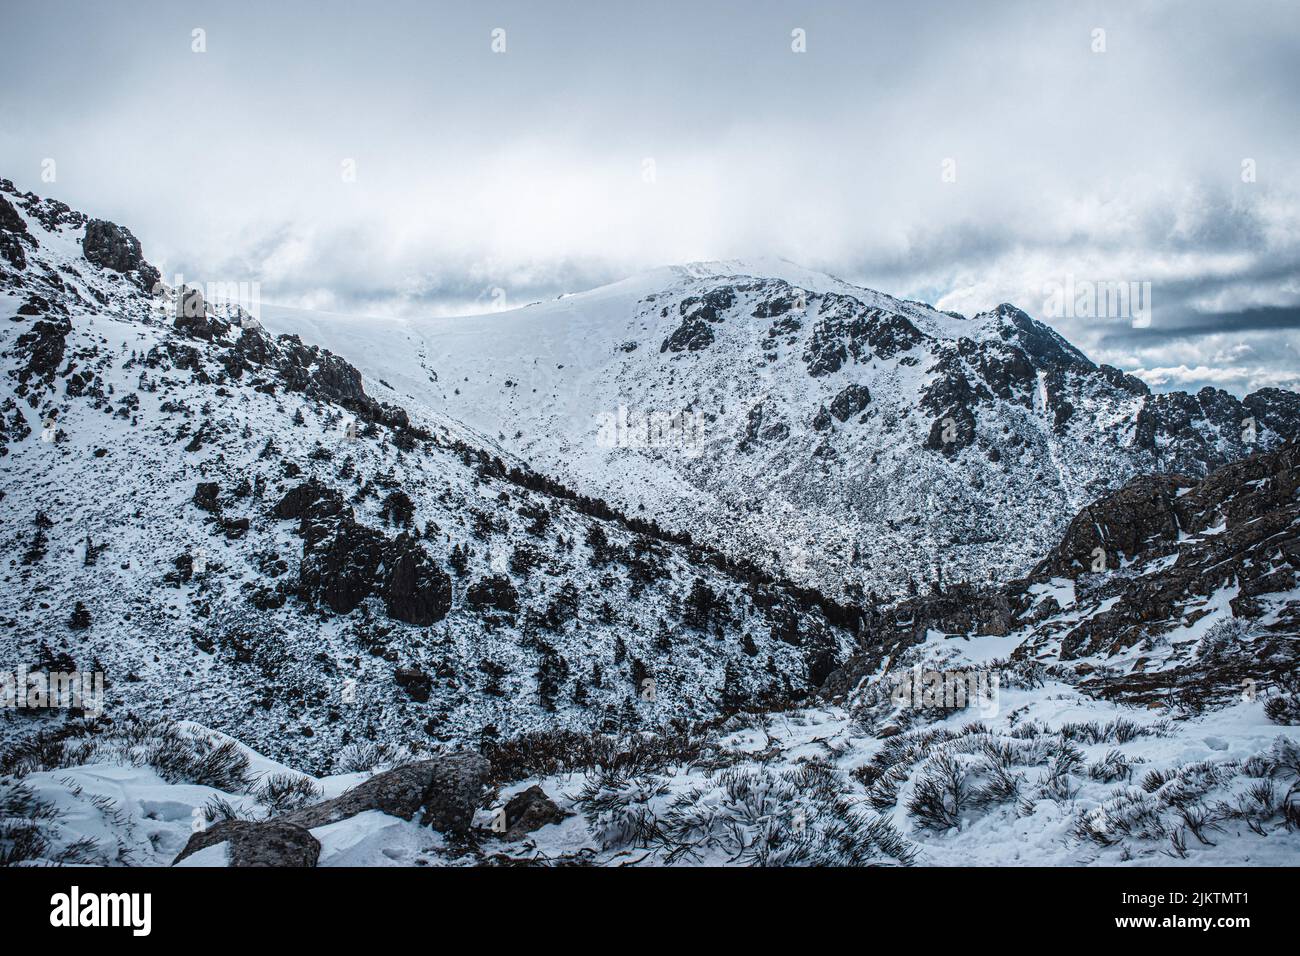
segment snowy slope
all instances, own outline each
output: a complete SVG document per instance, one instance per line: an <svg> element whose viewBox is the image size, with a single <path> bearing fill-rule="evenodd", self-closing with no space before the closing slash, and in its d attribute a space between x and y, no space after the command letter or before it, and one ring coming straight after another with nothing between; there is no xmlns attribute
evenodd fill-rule
<svg viewBox="0 0 1300 956"><path fill-rule="evenodd" d="M34 197L0 193L24 227L22 267L10 261L0 279L0 352L7 395L0 403L4 495L0 502L0 549L5 565L0 617L6 659L33 669L103 671L109 713L196 720L305 768L328 770L342 744L365 739L418 749L443 741L477 742L550 726L625 728L709 717L741 700L806 698L852 646L851 620L776 581L570 492L524 465L462 440L471 431L435 415L415 416L370 398L357 371L335 356L203 308L176 316L183 292L147 295L143 260L122 273L85 259L86 219ZM25 738L62 718L58 713L2 710L0 740Z"/></svg>
<svg viewBox="0 0 1300 956"><path fill-rule="evenodd" d="M480 752L491 771L466 836L370 808L309 829L321 865L642 864L1293 864L1300 854L1300 445L1280 443L1294 410L1287 393L1154 397L1121 373L1101 368L1012 308L964 320L777 263L691 264L513 312L445 322L377 322L267 310L273 337L244 314L162 286L127 230L0 185L0 471L1 647L10 666L104 674L105 714L0 708L0 863L170 864L194 834L224 820L271 821L350 792L378 770L449 759L444 744ZM801 579L896 592L851 608L726 555L761 558ZM556 803L548 823L502 834L494 822L534 785ZM617 407L671 413L648 444L624 430ZM229 844L217 843L181 861L193 867L229 864ZM990 571L1015 580L976 587Z"/></svg>
<svg viewBox="0 0 1300 956"><path fill-rule="evenodd" d="M1300 428L1300 396L1268 389L1240 401L1221 391L1153 396L1139 380L1093 363L1045 326L1009 306L969 319L897 299L777 260L752 262L700 263L655 270L600 289L486 315L436 319L384 320L267 308L268 326L329 347L393 389L388 398L465 422L499 445L580 488L665 523L835 594L899 596L930 580L1005 580L1027 571L1081 506L1143 471L1198 474L1276 442Z"/></svg>

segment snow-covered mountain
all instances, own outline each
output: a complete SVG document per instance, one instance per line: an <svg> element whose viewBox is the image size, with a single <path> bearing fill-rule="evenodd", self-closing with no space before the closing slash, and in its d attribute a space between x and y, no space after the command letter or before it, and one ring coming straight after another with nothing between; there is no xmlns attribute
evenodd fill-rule
<svg viewBox="0 0 1300 956"><path fill-rule="evenodd" d="M622 514L474 441L471 431L435 411L378 403L346 361L292 337L273 338L235 309L221 316L193 289L151 294L157 278L130 232L14 189L0 182L5 259L0 277L0 351L7 394L0 403L0 464L5 476L0 512L5 585L0 602L6 658L34 670L104 671L109 712L202 720L280 758L326 771L343 745L364 739L406 748L508 737L554 725L606 730L708 718L755 698L775 703L807 697L852 647L856 613L660 529L647 513ZM42 724L41 711L0 713L0 734L12 741Z"/></svg>
<svg viewBox="0 0 1300 956"><path fill-rule="evenodd" d="M0 183L0 549L5 587L0 593L0 862L213 865L1207 863L1285 865L1300 855L1300 507L1295 395L1267 389L1239 403L1220 392L1155 397L1122 372L1097 367L1044 326L1008 307L964 320L777 263L683 266L514 312L438 322L380 322L267 309L270 334L245 312L163 284L130 231ZM17 674L102 674L103 706L62 711Z"/></svg>
<svg viewBox="0 0 1300 956"><path fill-rule="evenodd" d="M1221 469L1204 482L1139 480L1083 512L1035 574L1004 589L944 592L909 601L872 621L863 650L830 678L821 703L783 712L749 710L719 722L651 735L596 736L548 732L417 762L378 748L350 750L334 775L307 776L194 724L122 724L43 738L4 755L0 793L12 815L33 820L20 860L158 865L597 865L1293 865L1300 852L1300 640L1297 636L1300 445ZM1086 571L1098 546L1119 562L1108 572Z"/></svg>
<svg viewBox="0 0 1300 956"><path fill-rule="evenodd" d="M1241 401L1221 390L1153 395L1143 382L1112 367L1096 365L1047 326L1008 304L970 319L898 299L778 260L694 264L655 270L606 287L512 310L458 318L387 320L268 308L268 326L329 348L356 364L389 400L463 421L535 466L632 513L654 515L657 521L843 598L901 597L933 580L984 582L1023 575L1051 545L1079 508L1141 473L1162 472L1195 476L1300 433L1300 395L1265 388Z"/></svg>

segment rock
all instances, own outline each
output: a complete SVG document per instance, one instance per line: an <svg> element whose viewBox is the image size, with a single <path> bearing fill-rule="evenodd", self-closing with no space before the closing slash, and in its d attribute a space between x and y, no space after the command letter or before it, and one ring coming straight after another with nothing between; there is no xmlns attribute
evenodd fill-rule
<svg viewBox="0 0 1300 956"><path fill-rule="evenodd" d="M140 286L146 290L152 289L159 277L158 272L144 260L139 240L126 228L104 220L93 219L87 222L83 242L83 253L86 259L94 264L123 274L136 272Z"/></svg>
<svg viewBox="0 0 1300 956"><path fill-rule="evenodd" d="M27 262L24 244L34 248L38 245L28 229L25 221L13 206L4 196L0 195L0 255L16 269L21 270L26 268Z"/></svg>
<svg viewBox="0 0 1300 956"><path fill-rule="evenodd" d="M902 728L896 724L889 724L880 729L876 735L878 739L886 739L902 733Z"/></svg>
<svg viewBox="0 0 1300 956"><path fill-rule="evenodd" d="M452 590L450 577L432 559L418 541L406 533L389 540L382 532L357 523L352 508L344 503L339 493L312 480L288 491L272 510L275 518L299 520L298 533L304 538L303 557L299 570L299 592L306 600L321 603L340 614L349 613L372 594L383 598L390 618L424 627L444 618L451 608Z"/></svg>
<svg viewBox="0 0 1300 956"><path fill-rule="evenodd" d="M421 823L445 833L462 834L468 831L473 814L479 806L489 770L488 761L477 753L462 751L446 753L430 760L409 764L380 773L336 798L291 812L280 819L311 829L341 820L368 810L376 810L411 821L423 807Z"/></svg>
<svg viewBox="0 0 1300 956"><path fill-rule="evenodd" d="M705 321L696 317L691 317L684 320L680 326L661 344L660 352L671 351L671 352L696 351L706 348L714 341L714 334L709 324Z"/></svg>
<svg viewBox="0 0 1300 956"><path fill-rule="evenodd" d="M26 362L16 370L19 386L15 391L21 398L29 387L38 387L52 382L64 358L67 336L71 331L71 324L66 318L57 319L36 321L30 328L16 339L14 351L18 356L26 356Z"/></svg>
<svg viewBox="0 0 1300 956"><path fill-rule="evenodd" d="M1174 476L1143 476L1134 480L1120 490L1086 507L1072 520L1059 544L1035 570L1035 576L1052 575L1073 577L1093 569L1096 563L1101 562L1103 569L1117 568L1125 557L1131 558L1156 540L1173 541L1178 539L1180 524L1175 506L1180 490L1192 487L1194 483L1191 479Z"/></svg>
<svg viewBox="0 0 1300 956"><path fill-rule="evenodd" d="M562 822L566 815L549 797L540 786L534 785L509 800L505 807L505 823L507 830L502 839L509 841L521 839L523 835L550 824Z"/></svg>
<svg viewBox="0 0 1300 956"><path fill-rule="evenodd" d="M199 482L196 487L192 497L192 503L201 510L216 514L220 512L219 496L220 488L217 482Z"/></svg>
<svg viewBox="0 0 1300 956"><path fill-rule="evenodd" d="M870 391L864 386L851 384L840 391L831 402L830 411L839 422L845 422L849 417L862 411L871 401Z"/></svg>
<svg viewBox="0 0 1300 956"><path fill-rule="evenodd" d="M429 700L432 687L432 681L430 677L418 668L404 667L396 670L394 676L396 683L405 690L412 700L423 703Z"/></svg>
<svg viewBox="0 0 1300 956"><path fill-rule="evenodd" d="M388 617L418 626L426 626L441 620L450 611L452 600L451 578L432 560L423 547L408 535L402 534L386 548L385 563L388 572L381 588Z"/></svg>
<svg viewBox="0 0 1300 956"><path fill-rule="evenodd" d="M483 578L473 583L466 591L466 600L473 607L481 611L487 609L495 610L507 614L512 614L518 611L518 594L509 577L502 574Z"/></svg>
<svg viewBox="0 0 1300 956"><path fill-rule="evenodd" d="M175 309L174 327L184 335L210 342L225 338L231 328L231 324L209 313L201 290L184 286L177 291Z"/></svg>
<svg viewBox="0 0 1300 956"><path fill-rule="evenodd" d="M949 458L974 442L976 434L976 420L969 406L958 405L953 407L934 421L923 447L927 450L938 451Z"/></svg>
<svg viewBox="0 0 1300 956"><path fill-rule="evenodd" d="M320 844L307 828L281 818L267 821L230 820L221 822L192 835L186 845L173 861L172 866L202 849L222 843L229 844L229 865L233 867L314 867L318 861L321 848Z"/></svg>

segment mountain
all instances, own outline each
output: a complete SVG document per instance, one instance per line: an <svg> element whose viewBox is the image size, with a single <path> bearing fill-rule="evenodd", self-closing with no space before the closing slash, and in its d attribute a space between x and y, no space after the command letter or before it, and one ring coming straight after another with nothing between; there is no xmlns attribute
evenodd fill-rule
<svg viewBox="0 0 1300 956"><path fill-rule="evenodd" d="M465 422L495 444L583 491L697 538L845 600L899 600L938 581L1008 581L1029 571L1083 505L1143 473L1196 476L1300 434L1300 395L1266 387L1240 400L1221 390L1153 395L1143 382L1112 367L1095 364L1049 327L1010 305L969 318L891 297L777 260L694 264L655 270L603 288L503 312L456 318L385 320L267 308L268 326L329 348L357 365L393 401Z"/></svg>
<svg viewBox="0 0 1300 956"><path fill-rule="evenodd" d="M661 528L649 514L622 513L474 440L472 431L440 413L377 401L360 373L343 359L293 336L272 337L244 312L207 303L198 289L166 287L129 231L0 183L1 315L0 461L6 475L0 509L5 585L0 605L6 657L34 671L103 671L110 716L195 719L296 764L325 772L344 746L367 741L418 750L444 742L480 742L552 726L613 730L706 719L748 702L805 700L852 648L858 612ZM3 740L27 738L53 720L47 711L4 711Z"/></svg>
<svg viewBox="0 0 1300 956"><path fill-rule="evenodd" d="M1049 329L1010 307L965 320L776 263L671 268L553 303L455 322L385 322L266 310L272 334L244 310L162 282L131 231L0 183L0 466L6 475L0 499L0 640L13 669L0 672L0 864L211 865L463 865L1292 863L1300 849L1300 443L1284 440L1296 412L1289 392L1154 396L1125 374L1093 364ZM44 674L101 675L104 706L51 707ZM657 410L655 443L628 437L618 402L632 419Z"/></svg>
<svg viewBox="0 0 1300 956"><path fill-rule="evenodd" d="M1220 469L1202 481L1142 478L1088 506L1031 576L998 589L960 588L904 602L864 625L863 649L827 680L822 700L781 712L751 706L725 719L648 734L595 735L546 730L418 760L378 748L349 748L334 775L308 776L195 724L118 723L45 736L0 756L0 792L13 818L31 820L19 860L200 866L611 865L1291 865L1300 849L1300 684L1297 680L1300 543L1300 446L1292 444ZM1107 571L1091 571L1096 547L1114 560Z"/></svg>

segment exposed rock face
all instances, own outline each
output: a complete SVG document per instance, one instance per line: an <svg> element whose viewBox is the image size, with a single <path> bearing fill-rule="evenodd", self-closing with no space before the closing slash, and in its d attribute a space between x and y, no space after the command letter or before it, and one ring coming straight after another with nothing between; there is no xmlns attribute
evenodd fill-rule
<svg viewBox="0 0 1300 956"><path fill-rule="evenodd" d="M888 611L873 611L864 619L859 641L865 650L846 661L843 666L829 674L821 685L823 696L834 699L841 698L879 668L883 661L911 645L923 642L931 629L944 633L1001 636L1011 632L1016 609L1015 597L1001 591L984 589L958 584L941 593L921 596L905 601Z"/></svg>
<svg viewBox="0 0 1300 956"><path fill-rule="evenodd" d="M830 413L841 422L845 422L850 417L864 410L871 400L870 391L864 386L850 384L837 394L830 405Z"/></svg>
<svg viewBox="0 0 1300 956"><path fill-rule="evenodd" d="M104 220L92 219L87 223L83 243L83 253L88 261L101 267L121 273L137 273L138 284L145 290L152 289L159 278L158 272L144 260L140 243L129 229Z"/></svg>
<svg viewBox="0 0 1300 956"><path fill-rule="evenodd" d="M420 822L444 833L463 834L468 831L474 813L480 804L489 769L488 761L478 754L470 752L451 752L432 759L399 767L380 773L336 798L292 812L279 819L310 830L370 810L375 810L410 821L423 810Z"/></svg>
<svg viewBox="0 0 1300 956"><path fill-rule="evenodd" d="M1092 658L1079 672L1089 673L1138 646L1172 656L1154 674L1135 664L1127 674L1091 677L1080 686L1097 695L1140 703L1160 702L1181 688L1195 687L1200 695L1224 698L1240 693L1245 679L1263 686L1291 674L1300 664L1300 650L1293 636L1300 631L1300 601L1295 598L1300 559L1300 444L1292 443L1223 467L1199 482L1179 477L1143 476L1080 511L1058 545L1028 578L991 592L957 587L938 595L913 599L869 618L861 636L864 648L823 684L823 695L841 698L932 629L948 635L1003 634L1032 623L1033 635L1015 648L1012 658L1042 661L1053 656L1062 663ZM1206 651L1164 647L1164 636L1184 630L1226 602L1234 626L1254 639ZM1054 595L1069 593L1074 604L1063 608Z"/></svg>
<svg viewBox="0 0 1300 956"><path fill-rule="evenodd" d="M1181 495L1152 497L1139 519L1146 524L1129 540L1135 543L1143 532L1150 532L1140 544L1129 544L1151 571L1137 576L1121 575L1100 582L1098 594L1114 599L1109 608L1085 621L1061 638L1060 659L1067 660L1095 653L1113 654L1181 624L1192 606L1222 588L1235 588L1237 593L1229 602L1236 618L1258 622L1256 628L1281 634L1293 633L1300 624L1300 603L1277 599L1295 589L1300 544L1300 505L1295 494L1300 485L1300 445L1291 444L1276 452L1255 456L1219 470L1200 483L1180 485ZM1103 528L1116 529L1133 510L1132 493L1145 494L1151 483L1148 479L1090 507L1094 517ZM1045 563L1044 572L1075 565L1058 557ZM1086 530L1074 536L1088 544ZM1272 610L1265 616L1264 598ZM1298 658L1293 649L1287 660Z"/></svg>
<svg viewBox="0 0 1300 956"><path fill-rule="evenodd" d="M339 493L313 481L290 489L275 506L272 513L279 519L297 519L304 542L299 574L299 594L306 600L323 605L340 614L348 614L372 594L383 598L389 617L423 627L442 619L450 609L452 597L451 578L436 565L419 542L406 533L390 540L380 531L357 523L352 508L344 503Z"/></svg>
<svg viewBox="0 0 1300 956"><path fill-rule="evenodd" d="M25 221L10 202L0 194L0 255L19 271L25 269L27 262L24 246L36 247L37 242L30 234Z"/></svg>
<svg viewBox="0 0 1300 956"><path fill-rule="evenodd" d="M1035 576L1076 576L1081 573L1117 567L1127 558L1133 557L1154 541L1176 540L1180 530L1180 520L1175 506L1180 492L1195 485L1191 479L1175 476L1141 476L1117 492L1083 509L1071 522L1058 546L1034 571Z"/></svg>
<svg viewBox="0 0 1300 956"><path fill-rule="evenodd" d="M431 678L418 668L399 668L395 671L394 678L396 683L404 689L413 701L423 703L429 700L432 684Z"/></svg>
<svg viewBox="0 0 1300 956"><path fill-rule="evenodd" d="M696 351L704 349L714 342L714 334L707 322L697 317L691 317L684 320L680 326L661 344L660 352L671 351L671 352Z"/></svg>
<svg viewBox="0 0 1300 956"><path fill-rule="evenodd" d="M192 499L193 504L202 510L215 514L220 513L220 505L219 501L220 487L216 482L199 482L196 487Z"/></svg>
<svg viewBox="0 0 1300 956"><path fill-rule="evenodd" d="M934 421L924 445L924 449L939 451L948 456L952 456L975 442L976 432L976 419L970 407L963 403L950 408Z"/></svg>
<svg viewBox="0 0 1300 956"><path fill-rule="evenodd" d="M470 605L479 609L490 609L513 615L518 609L518 597L517 590L506 575L493 575L476 581L467 589L466 598Z"/></svg>
<svg viewBox="0 0 1300 956"><path fill-rule="evenodd" d="M223 821L192 835L186 845L173 861L174 865L202 849L222 843L228 843L229 865L233 867L315 867L321 851L320 844L305 827L280 819L259 822L240 820Z"/></svg>
<svg viewBox="0 0 1300 956"><path fill-rule="evenodd" d="M28 331L19 336L15 343L15 351L26 360L17 371L18 386L14 390L19 397L26 396L29 389L42 388L51 384L64 358L67 336L71 329L71 324L66 318L59 318L36 321Z"/></svg>

